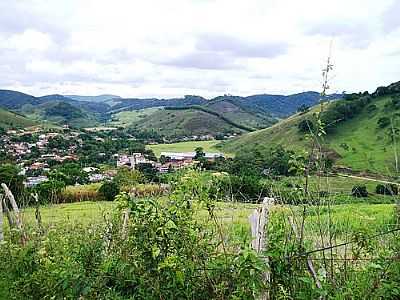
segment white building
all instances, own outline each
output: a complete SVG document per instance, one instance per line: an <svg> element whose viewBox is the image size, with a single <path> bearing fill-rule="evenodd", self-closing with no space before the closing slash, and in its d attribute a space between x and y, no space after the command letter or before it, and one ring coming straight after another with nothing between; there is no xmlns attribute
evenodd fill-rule
<svg viewBox="0 0 400 300"><path fill-rule="evenodd" d="M195 158L196 154L196 152L161 152L161 156L169 157L172 160L180 161L181 160L192 160ZM205 153L205 158L211 160L215 159L219 157L223 157L223 154L219 153Z"/></svg>

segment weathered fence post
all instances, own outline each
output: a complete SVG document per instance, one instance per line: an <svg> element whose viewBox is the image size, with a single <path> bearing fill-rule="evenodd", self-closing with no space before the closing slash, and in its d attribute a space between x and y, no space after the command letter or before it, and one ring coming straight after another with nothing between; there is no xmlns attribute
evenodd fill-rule
<svg viewBox="0 0 400 300"><path fill-rule="evenodd" d="M2 199L2 204L4 213L6 216L8 220L10 229L16 227L15 222L9 210L5 200L6 198L4 195Z"/></svg>
<svg viewBox="0 0 400 300"><path fill-rule="evenodd" d="M261 207L257 208L249 218L249 222L250 222L253 240L252 241L252 247L256 252L260 253L264 252L267 248L268 244L268 238L267 234L270 208L274 203L274 198L269 198L265 197L262 203ZM270 299L269 291L270 275L269 265L269 261L268 257L264 257L264 261L267 266L267 270L264 274L264 278L267 285L266 291L264 291L260 297L260 300L265 300Z"/></svg>
<svg viewBox="0 0 400 300"><path fill-rule="evenodd" d="M128 226L130 210L129 209L125 209L127 210L124 210L123 215L123 219L122 232L122 236L124 240L127 236Z"/></svg>
<svg viewBox="0 0 400 300"><path fill-rule="evenodd" d="M3 204L2 206L4 195L2 194L0 194L0 242L4 240L3 225Z"/></svg>
<svg viewBox="0 0 400 300"><path fill-rule="evenodd" d="M14 197L14 196L11 191L6 184L2 183L1 182L1 187L2 187L5 193L5 194L9 200L13 209L15 218L15 223L17 227L17 228L21 233L21 240L22 244L25 244L26 240L26 236L24 230L23 232L23 228L22 219L21 218L19 209Z"/></svg>
<svg viewBox="0 0 400 300"><path fill-rule="evenodd" d="M37 193L35 193L31 195L34 198L35 202L35 218L37 222L38 228L41 235L43 232L42 221L40 211L39 197Z"/></svg>

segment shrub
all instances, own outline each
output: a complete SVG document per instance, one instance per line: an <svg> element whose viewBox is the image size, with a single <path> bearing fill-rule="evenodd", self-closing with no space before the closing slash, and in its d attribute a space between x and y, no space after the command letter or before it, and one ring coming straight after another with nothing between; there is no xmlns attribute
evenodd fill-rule
<svg viewBox="0 0 400 300"><path fill-rule="evenodd" d="M100 187L99 192L107 201L113 201L116 196L117 196L120 190L118 184L112 181L108 182L106 182Z"/></svg>
<svg viewBox="0 0 400 300"><path fill-rule="evenodd" d="M382 117L378 119L377 123L379 128L383 128L387 127L390 123L390 119L387 117Z"/></svg>
<svg viewBox="0 0 400 300"><path fill-rule="evenodd" d="M367 189L365 185L356 185L354 186L353 187L351 193L352 196L357 197L368 197L368 193Z"/></svg>
<svg viewBox="0 0 400 300"><path fill-rule="evenodd" d="M55 203L59 203L60 198L61 194L65 188L65 183L62 181L52 180L51 180L41 183L34 188L34 189L38 194L39 198L39 202L42 204Z"/></svg>
<svg viewBox="0 0 400 300"><path fill-rule="evenodd" d="M131 187L136 185L140 183L145 183L146 179L142 173L140 171L136 170L131 170L127 168L119 168L117 174L114 178L114 181L118 186L123 187Z"/></svg>
<svg viewBox="0 0 400 300"><path fill-rule="evenodd" d="M378 184L376 187L376 193L379 194L385 195L389 195L393 196L394 195L398 195L398 186L393 184L385 184L387 185L382 184Z"/></svg>

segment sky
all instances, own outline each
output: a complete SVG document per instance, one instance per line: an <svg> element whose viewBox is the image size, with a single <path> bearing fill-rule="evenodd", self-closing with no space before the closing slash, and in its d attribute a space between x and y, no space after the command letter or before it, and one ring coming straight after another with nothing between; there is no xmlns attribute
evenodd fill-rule
<svg viewBox="0 0 400 300"><path fill-rule="evenodd" d="M330 92L344 92L373 91L379 86L400 81L400 0L302 0L79 0L0 0L0 89L13 89L39 96L49 94L79 94L84 95L115 94L124 97L180 97L184 95L200 95L208 98L223 94L248 95L264 93L275 94L289 94L312 90L321 91L321 71L330 52L334 68L330 78Z"/></svg>

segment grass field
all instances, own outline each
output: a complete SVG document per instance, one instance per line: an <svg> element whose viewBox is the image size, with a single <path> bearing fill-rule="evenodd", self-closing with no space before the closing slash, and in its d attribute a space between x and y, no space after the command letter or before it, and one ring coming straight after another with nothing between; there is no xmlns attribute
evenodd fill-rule
<svg viewBox="0 0 400 300"><path fill-rule="evenodd" d="M205 152L220 152L215 146L220 142L216 140L211 140L209 141L194 141L174 143L170 144L166 144L148 145L147 147L153 150L156 156L159 157L161 152L193 152L197 147L201 147L203 148Z"/></svg>
<svg viewBox="0 0 400 300"><path fill-rule="evenodd" d="M66 224L78 224L87 225L95 223L99 224L104 222L104 217L111 214L112 210L115 206L115 202L110 202L103 201L99 202L85 202L44 206L40 208L42 219L44 224L50 226L56 226ZM359 230L365 227L372 228L376 228L384 224L388 224L393 217L394 204L344 204L332 206L331 216L334 221L341 224L349 222L354 230ZM258 205L241 203L217 202L216 215L225 223L248 224L248 217ZM31 225L35 224L35 208L28 208L21 211L24 222ZM308 216L309 223L316 223L315 209L308 208ZM201 210L198 214L199 220L207 218L207 210ZM322 218L327 218L328 212L325 207L320 211ZM276 209L280 210L283 206L277 206Z"/></svg>

